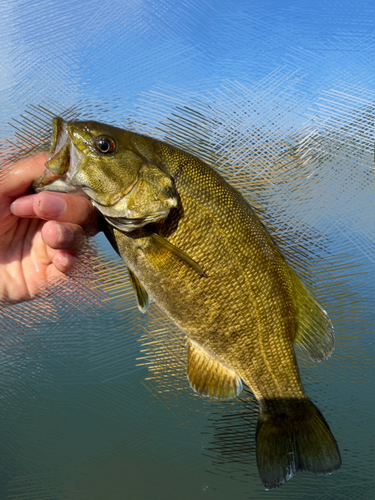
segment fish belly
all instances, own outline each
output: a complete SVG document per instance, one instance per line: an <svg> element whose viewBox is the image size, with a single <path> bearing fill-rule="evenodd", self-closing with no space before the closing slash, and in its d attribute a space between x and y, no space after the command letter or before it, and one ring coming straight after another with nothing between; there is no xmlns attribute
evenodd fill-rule
<svg viewBox="0 0 375 500"><path fill-rule="evenodd" d="M233 258L225 246L211 243L202 248L195 245L194 260L200 264L205 272L203 276L168 252L161 252L150 237L133 238L113 230L120 254L128 266L140 281L151 298L188 338L198 343L232 368L252 390L258 399L281 397L305 397L292 348L294 321L293 310L279 275L274 268L256 261L250 266L250 261L239 263L239 257ZM189 254L190 245L175 236L173 242Z"/></svg>

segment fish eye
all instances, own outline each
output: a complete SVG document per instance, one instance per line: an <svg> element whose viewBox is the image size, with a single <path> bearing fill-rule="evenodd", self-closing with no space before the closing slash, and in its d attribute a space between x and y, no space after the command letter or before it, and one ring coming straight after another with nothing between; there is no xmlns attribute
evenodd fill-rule
<svg viewBox="0 0 375 500"><path fill-rule="evenodd" d="M100 153L106 154L111 153L115 150L116 146L115 142L112 138L104 136L100 136L95 139L95 145L97 149Z"/></svg>

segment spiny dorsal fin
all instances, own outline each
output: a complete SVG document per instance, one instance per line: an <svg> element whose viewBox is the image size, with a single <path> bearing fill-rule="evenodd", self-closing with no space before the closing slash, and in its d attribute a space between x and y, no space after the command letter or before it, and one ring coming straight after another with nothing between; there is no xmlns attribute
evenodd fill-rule
<svg viewBox="0 0 375 500"><path fill-rule="evenodd" d="M152 236L154 240L159 247L169 251L187 264L195 270L200 276L204 276L204 272L200 265L188 256L188 255L161 236L153 232Z"/></svg>
<svg viewBox="0 0 375 500"><path fill-rule="evenodd" d="M297 332L294 340L297 345L310 356L312 360L318 362L328 358L331 354L334 348L334 333L332 325L325 310L321 307L316 298L310 291L293 270L291 270L291 275L294 292L294 302L297 312L296 316L297 322Z"/></svg>
<svg viewBox="0 0 375 500"><path fill-rule="evenodd" d="M187 374L190 384L194 390L201 395L221 399L228 399L233 398L239 395L243 388L241 379L233 370L227 367L201 347L195 342L189 340L188 355L188 367Z"/></svg>
<svg viewBox="0 0 375 500"><path fill-rule="evenodd" d="M144 314L147 310L150 304L150 300L148 295L142 284L140 282L134 273L128 268L129 277L134 290L139 310Z"/></svg>

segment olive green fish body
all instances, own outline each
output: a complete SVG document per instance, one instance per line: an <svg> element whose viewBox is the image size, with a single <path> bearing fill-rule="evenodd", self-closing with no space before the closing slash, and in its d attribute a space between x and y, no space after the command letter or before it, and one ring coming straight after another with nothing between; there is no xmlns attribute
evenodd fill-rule
<svg viewBox="0 0 375 500"><path fill-rule="evenodd" d="M242 391L242 380L250 387L261 405L257 431L257 459L259 472L266 489L279 486L291 478L297 470L308 470L320 474L328 474L339 468L341 461L336 442L323 417L304 392L293 349L294 341L316 361L326 359L333 351L333 329L325 312L297 275L288 265L266 229L245 199L214 170L197 158L160 141L95 122L77 122L70 125L56 118L48 170L34 185L37 190L46 189L85 192L107 221L106 234L127 265L140 310L145 312L151 298L188 337L188 378L193 389L203 395L225 399L237 396Z"/></svg>
<svg viewBox="0 0 375 500"><path fill-rule="evenodd" d="M190 155L171 149L174 156L168 162L168 146L163 145L166 154L161 155L163 168L174 178L183 209L183 216L179 219L177 229L167 237L170 242L200 264L204 271L203 278L171 253L165 252L154 243L152 236L133 238L117 230L113 230L120 254L144 286L150 296L168 316L172 318L186 335L206 348L233 368L251 388L258 399L269 397L303 397L303 391L293 353L292 343L295 335L295 309L288 277L290 269L253 211L231 188L227 183L205 164ZM175 167L176 164L185 166L183 170Z"/></svg>

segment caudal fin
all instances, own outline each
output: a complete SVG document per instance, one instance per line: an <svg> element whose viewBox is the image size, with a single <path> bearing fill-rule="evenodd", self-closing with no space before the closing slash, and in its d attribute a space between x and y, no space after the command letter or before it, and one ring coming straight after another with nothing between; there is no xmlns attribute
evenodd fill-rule
<svg viewBox="0 0 375 500"><path fill-rule="evenodd" d="M256 433L257 447L256 454L259 473L266 490L280 486L292 478L298 470L305 471L310 471L316 474L330 474L338 469L341 464L340 453L336 441L320 411L308 400L279 400L262 404Z"/></svg>

